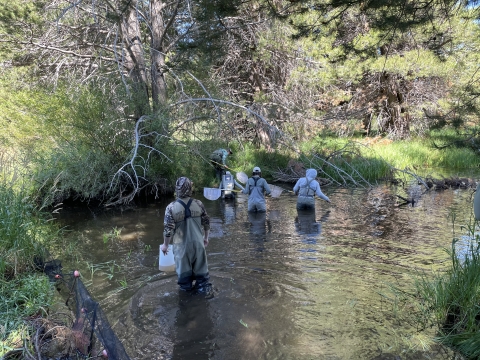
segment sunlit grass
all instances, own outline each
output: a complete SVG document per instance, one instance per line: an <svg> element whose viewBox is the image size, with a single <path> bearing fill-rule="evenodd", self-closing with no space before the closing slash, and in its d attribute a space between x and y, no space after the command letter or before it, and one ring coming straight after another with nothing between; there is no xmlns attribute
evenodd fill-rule
<svg viewBox="0 0 480 360"><path fill-rule="evenodd" d="M371 145L370 148L380 157L395 167L403 169L407 167L416 168L446 168L453 170L471 169L480 167L480 156L470 149L454 147L447 149L438 149L434 147L432 140L421 139L416 140L392 142L388 144L380 143Z"/></svg>
<svg viewBox="0 0 480 360"><path fill-rule="evenodd" d="M417 305L418 310L416 320L421 327L426 328L434 327L438 329L435 341L458 352L468 359L477 359L480 355L480 311L478 305L480 301L480 237L475 231L475 225L464 228L469 234L463 237L470 242L469 250L464 254L460 255L456 250L457 239L452 240L452 248L448 251L451 261L451 265L445 272L437 272L432 275L424 274L415 281L416 290L414 301Z"/></svg>
<svg viewBox="0 0 480 360"><path fill-rule="evenodd" d="M10 350L23 346L23 340L29 338L29 328L24 322L27 317L35 315L46 315L49 307L53 298L53 287L49 281L48 277L41 273L22 275L10 281L0 279L0 357Z"/></svg>
<svg viewBox="0 0 480 360"><path fill-rule="evenodd" d="M417 328L419 334L429 333L433 331L430 338L417 338L411 347L421 349L425 346L430 347L433 341L459 354L466 359L478 359L480 355L480 309L478 305L480 301L480 237L477 232L478 222L461 228L467 233L462 238L463 252L457 245L459 239L453 238L451 249L445 249L450 259L450 264L437 271L429 272L423 272L414 278L414 285L412 290L402 290L396 285L391 285L389 295L381 294L384 298L391 302L395 316L398 320L410 323Z"/></svg>

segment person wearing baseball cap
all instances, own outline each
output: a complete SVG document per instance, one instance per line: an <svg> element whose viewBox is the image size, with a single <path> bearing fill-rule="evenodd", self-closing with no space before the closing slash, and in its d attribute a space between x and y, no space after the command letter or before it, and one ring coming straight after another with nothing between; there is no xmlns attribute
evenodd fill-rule
<svg viewBox="0 0 480 360"><path fill-rule="evenodd" d="M248 202L248 212L266 212L266 206L265 195L270 195L271 191L269 186L265 179L261 178L261 170L258 166L254 166L252 174L252 177L248 179L245 188L242 192L249 195Z"/></svg>

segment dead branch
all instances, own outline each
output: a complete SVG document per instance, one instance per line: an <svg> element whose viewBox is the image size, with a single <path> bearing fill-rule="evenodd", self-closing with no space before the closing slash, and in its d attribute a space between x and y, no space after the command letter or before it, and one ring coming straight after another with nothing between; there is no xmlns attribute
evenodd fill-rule
<svg viewBox="0 0 480 360"><path fill-rule="evenodd" d="M413 173L407 168L406 168L403 170L397 169L393 167L391 168L395 171L396 171L404 173L413 177L417 180L419 184L421 184L425 187L427 191L431 189L430 188L427 184L424 179L423 179L418 175L414 173Z"/></svg>
<svg viewBox="0 0 480 360"><path fill-rule="evenodd" d="M116 188L118 192L116 196L108 202L107 206L123 204L130 202L146 185L146 175L151 155L156 153L168 161L173 162L170 158L158 149L143 142L147 138L154 138L154 143L158 143L161 138L167 138L166 136L155 132L143 133L144 128L140 126L149 118L144 115L137 122L135 128L135 143L130 157L120 168L114 175L110 184L109 192ZM144 148L148 150L146 158L139 154L140 148ZM130 189L128 194L123 194L123 190Z"/></svg>

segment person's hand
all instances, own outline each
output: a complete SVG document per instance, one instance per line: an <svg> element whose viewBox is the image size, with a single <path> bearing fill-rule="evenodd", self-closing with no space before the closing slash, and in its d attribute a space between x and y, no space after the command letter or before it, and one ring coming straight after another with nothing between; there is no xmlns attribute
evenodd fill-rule
<svg viewBox="0 0 480 360"><path fill-rule="evenodd" d="M168 251L168 246L166 244L162 244L160 250L161 248L161 251L165 254L163 255L167 255Z"/></svg>
<svg viewBox="0 0 480 360"><path fill-rule="evenodd" d="M209 242L210 241L206 238L204 238L204 246L207 247Z"/></svg>

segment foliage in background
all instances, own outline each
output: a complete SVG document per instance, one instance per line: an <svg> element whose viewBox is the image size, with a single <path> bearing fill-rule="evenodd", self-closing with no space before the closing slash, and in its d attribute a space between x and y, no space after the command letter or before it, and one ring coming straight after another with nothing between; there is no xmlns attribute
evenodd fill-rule
<svg viewBox="0 0 480 360"><path fill-rule="evenodd" d="M264 176L268 177L291 159L297 159L323 170L325 175L339 182L338 169L369 182L388 173L387 160L397 167L395 151L404 151L402 144L389 154L376 161L359 148L344 150L335 145L329 149L316 147L317 136L333 134L346 137L381 134L396 138L426 136L432 128L469 126L471 137L476 138L474 114L478 99L464 100L477 91L479 28L472 9L459 6L455 12L445 13L433 6L425 8L431 21L407 23L392 32L385 21L400 16L396 1L391 7L353 4L333 0L319 19L318 7L296 12L304 2L217 2L215 7L203 1L196 2L197 8L177 10L169 5L157 13L144 3L133 1L123 8L119 2L104 3L112 8L104 18L102 0L89 11L62 2L56 7L49 7L50 1L1 1L2 35L0 93L5 100L0 106L7 121L1 123L0 143L20 154L25 176L33 180L31 190L45 207L67 199L96 200L113 204L130 201L137 192L159 195L170 190L176 178L187 173L196 178L199 186L213 184L208 156L216 147L235 147L237 152L230 162L236 167L248 168L265 163ZM422 146L405 156L401 168L417 161L422 166L440 166L458 159L462 153L433 156ZM183 10L191 16L188 31L176 23ZM33 28L36 41L24 41L26 23ZM119 38L114 42L102 29L118 29ZM152 24L167 23L161 35ZM78 33L78 23L89 29ZM326 166L325 159L331 159L334 167ZM43 47L54 40L57 47ZM298 29L306 31L300 36L294 36ZM463 163L453 163L456 168L463 168ZM137 127L143 115L147 120ZM120 49L128 55L120 58ZM272 9L282 16L272 16Z"/></svg>
<svg viewBox="0 0 480 360"><path fill-rule="evenodd" d="M395 138L405 138L410 136L410 132L421 135L432 126L463 125L470 121L478 122L479 107L478 94L479 25L477 20L480 8L476 2L464 1L427 2L421 4L415 1L392 1L359 3L340 0L318 1L313 7L311 2L301 0L289 5L281 1L275 4L275 9L280 18L288 18L295 31L295 38L301 40L299 49L311 60L312 65L293 69L291 79L313 89L317 88L315 107L321 112L317 117L337 127L339 134L351 133L363 126L367 132L374 131Z"/></svg>

